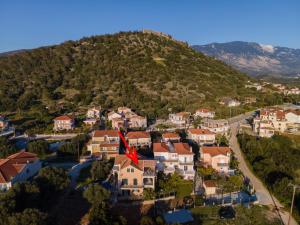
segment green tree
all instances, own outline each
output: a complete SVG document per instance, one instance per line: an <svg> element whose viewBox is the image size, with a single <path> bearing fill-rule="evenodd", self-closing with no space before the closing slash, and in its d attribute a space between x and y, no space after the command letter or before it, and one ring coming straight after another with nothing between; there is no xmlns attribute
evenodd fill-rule
<svg viewBox="0 0 300 225"><path fill-rule="evenodd" d="M141 218L140 225L155 225L155 224L151 217L148 216L144 216Z"/></svg>
<svg viewBox="0 0 300 225"><path fill-rule="evenodd" d="M9 217L8 220L8 224L13 225L44 225L48 224L47 221L47 214L39 211L38 209L33 209L27 208L22 212L16 213Z"/></svg>
<svg viewBox="0 0 300 225"><path fill-rule="evenodd" d="M84 198L86 198L93 206L93 204L97 205L102 203L103 201L107 200L110 196L110 192L101 186L102 185L96 184L92 184L94 185L91 185L85 190L83 194Z"/></svg>
<svg viewBox="0 0 300 225"><path fill-rule="evenodd" d="M47 141L43 140L36 140L38 141L29 142L27 146L27 149L28 151L36 154L40 157L44 157L49 151L49 145Z"/></svg>
<svg viewBox="0 0 300 225"><path fill-rule="evenodd" d="M49 167L45 167L40 170L36 180L41 188L45 191L49 192L54 191L60 191L65 189L69 186L70 182L70 180L65 170L61 168Z"/></svg>
<svg viewBox="0 0 300 225"><path fill-rule="evenodd" d="M92 163L91 172L91 176L94 181L100 180L101 181L105 180L110 172L112 168L112 163L109 161L105 160L103 161L96 161Z"/></svg>

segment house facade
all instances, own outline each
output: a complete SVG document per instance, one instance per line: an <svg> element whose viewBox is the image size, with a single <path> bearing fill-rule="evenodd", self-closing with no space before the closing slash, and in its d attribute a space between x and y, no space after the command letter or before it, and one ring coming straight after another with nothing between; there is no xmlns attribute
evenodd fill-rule
<svg viewBox="0 0 300 225"><path fill-rule="evenodd" d="M130 198L131 197L138 197L142 196L144 189L146 188L155 189L155 175L156 177L155 168L155 164L156 164L154 160L143 159L139 159L138 165L134 164L131 160L124 155L118 155L115 159L113 170L113 172L116 182L116 188L120 197Z"/></svg>
<svg viewBox="0 0 300 225"><path fill-rule="evenodd" d="M195 111L194 117L209 118L214 118L215 116L215 112L205 108L201 108L201 109L196 110L196 113Z"/></svg>
<svg viewBox="0 0 300 225"><path fill-rule="evenodd" d="M54 120L54 131L67 130L71 130L75 128L75 121L73 117L72 116L64 115L62 116L56 117Z"/></svg>
<svg viewBox="0 0 300 225"><path fill-rule="evenodd" d="M108 120L111 121L113 130L114 129L118 129L123 128L123 129L132 128L147 128L147 118L145 117L140 116L133 112L130 108L124 107L119 107L117 111L118 112L111 111L113 112L108 113Z"/></svg>
<svg viewBox="0 0 300 225"><path fill-rule="evenodd" d="M282 133L288 130L289 127L295 124L291 121L288 120L286 116L291 111L286 111L280 108L269 108L261 110L260 115L253 119L253 130L258 136L263 137L269 137L273 136L275 132L279 132ZM292 112L288 116L289 119L295 118L295 117Z"/></svg>
<svg viewBox="0 0 300 225"><path fill-rule="evenodd" d="M204 146L200 148L200 152L201 162L202 162L204 166L209 166L216 170L218 172L227 174L229 169L230 160L231 154L231 149L228 147L219 147L215 146L211 147Z"/></svg>
<svg viewBox="0 0 300 225"><path fill-rule="evenodd" d="M215 143L215 133L210 131L211 130L205 129L198 129L192 128L187 130L187 138L190 140L195 142L200 145L211 145Z"/></svg>
<svg viewBox="0 0 300 225"><path fill-rule="evenodd" d="M142 147L151 147L151 138L150 133L143 131L131 131L126 134L126 139L128 143L129 146Z"/></svg>
<svg viewBox="0 0 300 225"><path fill-rule="evenodd" d="M88 143L87 148L90 152L92 156L103 158L104 157L109 159L111 158L115 158L118 154L119 156L120 138L117 130L95 130L92 135L92 140Z"/></svg>
<svg viewBox="0 0 300 225"><path fill-rule="evenodd" d="M162 142L158 143L154 143L153 146L154 159L157 161L156 167L158 171L162 171L166 174L172 174L176 172L182 176L185 179L193 180L195 175L194 166L194 154L190 146L186 143L181 143Z"/></svg>
<svg viewBox="0 0 300 225"><path fill-rule="evenodd" d="M229 125L228 121L223 119L217 120L210 119L208 118L204 118L202 121L201 129L206 129L211 131L211 132L224 134L228 132L229 128L230 128Z"/></svg>
<svg viewBox="0 0 300 225"><path fill-rule="evenodd" d="M36 175L41 168L42 165L36 154L31 153L23 151L17 153L9 156L5 159L0 159L0 189L1 191L5 191L11 188L14 183L26 181Z"/></svg>
<svg viewBox="0 0 300 225"><path fill-rule="evenodd" d="M88 118L93 118L100 119L101 113L101 107L95 107L88 109L86 116Z"/></svg>
<svg viewBox="0 0 300 225"><path fill-rule="evenodd" d="M215 195L216 194L217 186L216 182L213 180L206 180L204 181L203 182L203 186L205 193L206 196L213 195Z"/></svg>
<svg viewBox="0 0 300 225"><path fill-rule="evenodd" d="M191 114L190 112L178 112L180 113L175 113L169 114L169 121L174 124L177 125L182 126L186 125L189 121Z"/></svg>

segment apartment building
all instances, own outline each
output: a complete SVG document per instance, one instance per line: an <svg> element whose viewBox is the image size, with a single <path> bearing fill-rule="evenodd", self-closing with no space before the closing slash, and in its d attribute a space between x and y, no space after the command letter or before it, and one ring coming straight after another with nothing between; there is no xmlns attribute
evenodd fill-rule
<svg viewBox="0 0 300 225"><path fill-rule="evenodd" d="M87 146L88 151L90 151L91 155L96 157L103 158L103 157L108 158L106 159L115 158L118 154L119 156L120 138L117 130L95 130L92 135L92 139L90 141Z"/></svg>
<svg viewBox="0 0 300 225"><path fill-rule="evenodd" d="M54 120L54 131L67 130L71 130L75 128L75 121L73 117L74 116L63 115L62 116L56 117Z"/></svg>
<svg viewBox="0 0 300 225"><path fill-rule="evenodd" d="M151 138L150 133L143 131L131 131L126 134L126 139L128 143L129 146L142 147L151 147Z"/></svg>
<svg viewBox="0 0 300 225"><path fill-rule="evenodd" d="M141 197L145 188L155 189L155 176L156 178L155 167L156 163L155 160L145 159L139 159L138 165L134 164L131 159L128 158L124 155L118 155L115 159L113 170L113 173L116 180L116 188L118 192L119 197L123 197L128 198L133 197Z"/></svg>
<svg viewBox="0 0 300 225"><path fill-rule="evenodd" d="M211 147L203 146L200 149L200 155L201 161L205 167L209 166L221 173L223 173L227 174L229 169L231 153L231 149L228 147L219 147L215 146Z"/></svg>
<svg viewBox="0 0 300 225"><path fill-rule="evenodd" d="M215 133L210 131L211 130L205 129L198 129L192 128L187 130L187 138L190 140L195 142L199 145L211 145L215 143L215 137L216 137Z"/></svg>
<svg viewBox="0 0 300 225"><path fill-rule="evenodd" d="M193 180L195 175L194 166L194 154L190 146L186 143L181 143L162 142L158 143L154 143L153 146L154 159L158 161L156 167L158 171L162 171L166 174L172 174L176 171L178 173L185 179Z"/></svg>

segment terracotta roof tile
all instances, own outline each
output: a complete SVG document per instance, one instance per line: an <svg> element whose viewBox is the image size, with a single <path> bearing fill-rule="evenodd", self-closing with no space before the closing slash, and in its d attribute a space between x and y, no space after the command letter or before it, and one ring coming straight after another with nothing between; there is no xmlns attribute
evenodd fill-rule
<svg viewBox="0 0 300 225"><path fill-rule="evenodd" d="M6 183L8 182L19 173L21 172L27 163L32 162L39 159L35 156L37 155L32 153L26 152L24 150L15 154L11 155L5 159L1 159L0 162L0 183Z"/></svg>
<svg viewBox="0 0 300 225"><path fill-rule="evenodd" d="M170 132L166 132L168 133L163 133L162 136L164 138L180 138L180 136L176 133Z"/></svg>
<svg viewBox="0 0 300 225"><path fill-rule="evenodd" d="M95 130L93 134L93 137L102 137L106 136L115 137L119 137L118 131L114 130Z"/></svg>
<svg viewBox="0 0 300 225"><path fill-rule="evenodd" d="M220 147L215 146L211 147L201 147L201 152L204 154L209 154L213 157L219 155L225 155L226 157L227 153L230 153L231 151L232 150L228 147Z"/></svg>
<svg viewBox="0 0 300 225"><path fill-rule="evenodd" d="M213 180L205 180L204 183L205 186L208 187L216 187L217 186L215 181Z"/></svg>
<svg viewBox="0 0 300 225"><path fill-rule="evenodd" d="M174 143L174 147L177 154L186 155L193 155L193 152L190 151L190 146L186 143Z"/></svg>
<svg viewBox="0 0 300 225"><path fill-rule="evenodd" d="M169 152L168 147L166 144L167 143L153 143L153 152Z"/></svg>
<svg viewBox="0 0 300 225"><path fill-rule="evenodd" d="M207 129L198 129L192 128L187 130L189 131L187 132L191 132L190 133L199 135L204 134L208 135L213 134L214 134L214 133Z"/></svg>
<svg viewBox="0 0 300 225"><path fill-rule="evenodd" d="M59 116L55 118L53 119L55 120L70 120L74 119L70 116L66 115L61 115L63 116Z"/></svg>
<svg viewBox="0 0 300 225"><path fill-rule="evenodd" d="M148 132L142 131L131 131L133 132L128 132L126 136L128 139L132 139L145 138L150 138L150 134Z"/></svg>

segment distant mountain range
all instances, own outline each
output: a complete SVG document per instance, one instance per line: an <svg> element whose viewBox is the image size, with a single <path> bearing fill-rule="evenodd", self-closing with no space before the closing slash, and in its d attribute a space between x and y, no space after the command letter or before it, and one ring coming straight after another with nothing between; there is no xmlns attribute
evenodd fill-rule
<svg viewBox="0 0 300 225"><path fill-rule="evenodd" d="M235 42L221 43L213 43L205 45L195 45L191 47L196 50L201 52L207 55L212 56L229 64L242 71L255 76L262 75L285 76L293 77L296 76L300 76L300 49L293 49L291 48L260 44L252 42L233 41Z"/></svg>

